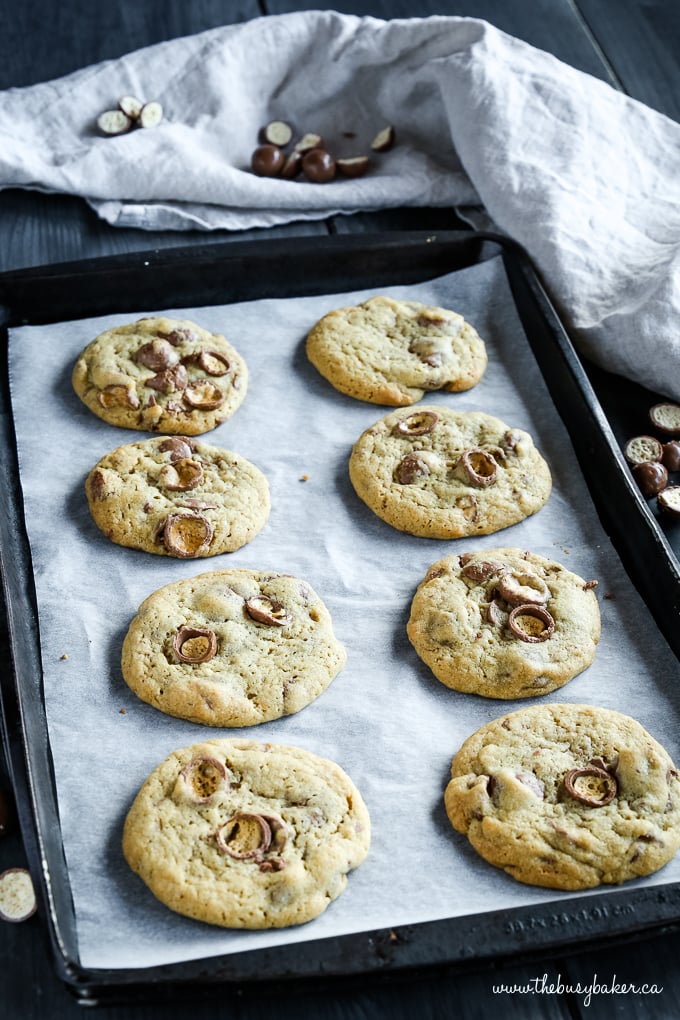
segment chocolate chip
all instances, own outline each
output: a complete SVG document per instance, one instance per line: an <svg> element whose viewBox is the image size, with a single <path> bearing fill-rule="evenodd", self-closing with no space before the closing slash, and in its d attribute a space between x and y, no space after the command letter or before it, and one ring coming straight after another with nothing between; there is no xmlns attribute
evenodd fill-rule
<svg viewBox="0 0 680 1020"><path fill-rule="evenodd" d="M210 410L219 408L225 400L225 395L219 387L212 383L200 380L196 380L189 383L186 387L183 394L183 399L190 407L203 410Z"/></svg>
<svg viewBox="0 0 680 1020"><path fill-rule="evenodd" d="M225 765L218 759L208 756L199 756L192 759L183 767L180 773L180 780L185 790L188 790L191 800L198 804L208 804L215 800L218 794L230 787L229 773Z"/></svg>
<svg viewBox="0 0 680 1020"><path fill-rule="evenodd" d="M564 783L567 793L576 800L590 807L603 807L610 803L616 795L618 790L618 784L616 778L610 773L603 769L593 765L582 768L575 768L566 773Z"/></svg>
<svg viewBox="0 0 680 1020"><path fill-rule="evenodd" d="M394 430L399 434L407 436L418 436L432 432L439 420L438 416L435 412L429 411L415 412L406 417L399 420L395 426Z"/></svg>
<svg viewBox="0 0 680 1020"><path fill-rule="evenodd" d="M170 368L166 368L149 379L145 380L144 385L159 392L168 394L184 390L187 385L188 378L187 371L184 365L177 364Z"/></svg>
<svg viewBox="0 0 680 1020"><path fill-rule="evenodd" d="M475 487L483 489L496 483L498 475L498 465L492 454L480 449L475 448L463 452L454 469L454 476Z"/></svg>
<svg viewBox="0 0 680 1020"><path fill-rule="evenodd" d="M164 439L160 444L158 448L159 452L170 452L170 463L190 457L195 447L194 441L188 437L180 436L173 436Z"/></svg>

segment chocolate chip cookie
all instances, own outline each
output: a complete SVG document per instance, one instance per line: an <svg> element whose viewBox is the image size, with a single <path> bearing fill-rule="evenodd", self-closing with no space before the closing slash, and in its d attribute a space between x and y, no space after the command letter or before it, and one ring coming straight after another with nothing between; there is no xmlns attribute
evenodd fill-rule
<svg viewBox="0 0 680 1020"><path fill-rule="evenodd" d="M441 682L452 689L493 698L511 699L543 695L560 687L592 663L600 635L600 612L594 589L597 581L586 581L554 561L518 548L499 548L445 557L432 565L419 586L412 603L407 632L414 649Z"/></svg>
<svg viewBox="0 0 680 1020"><path fill-rule="evenodd" d="M291 575L247 569L213 571L167 585L150 595L141 605L123 642L122 671L126 683L141 699L169 715L212 726L248 726L296 713L322 693L346 663L346 651L335 637L328 608L308 583Z"/></svg>
<svg viewBox="0 0 680 1020"><path fill-rule="evenodd" d="M380 518L399 530L427 538L448 539L492 533L516 523L539 510L548 499L552 483L550 470L527 432L507 425L496 417L478 412L457 412L444 407L428 405L414 412L394 411L366 430L354 445L349 462L350 479L358 495Z"/></svg>
<svg viewBox="0 0 680 1020"><path fill-rule="evenodd" d="M95 522L105 535L117 544L156 554L181 558L207 557L234 551L253 539L267 521L270 509L268 481L257 467L236 453L184 436L155 437L120 447L103 457L88 474L85 486L90 511Z"/></svg>
<svg viewBox="0 0 680 1020"><path fill-rule="evenodd" d="M229 418L241 404L246 394L248 375L245 361L222 335L213 333L187 320L175 320L161 317L144 319L105 331L87 346L75 364L72 380L76 393L91 411L109 424L135 430L192 435L205 433Z"/></svg>
<svg viewBox="0 0 680 1020"><path fill-rule="evenodd" d="M370 847L370 819L358 789L339 765L296 747L241 740L210 740L174 752L151 773L132 804L124 825L122 849L128 863L161 902L178 913L221 927L254 929L277 928L304 923L320 915L347 887L347 874L363 862Z"/></svg>
<svg viewBox="0 0 680 1020"><path fill-rule="evenodd" d="M487 365L486 346L474 328L454 311L417 302L376 296L357 306L340 308L324 316L309 332L306 343L308 358L321 374L340 392L363 401L394 406L410 405L421 399L425 392L435 390L463 391L475 386L483 375Z"/></svg>
<svg viewBox="0 0 680 1020"><path fill-rule="evenodd" d="M602 883L616 884L657 871L672 859L680 845L680 776L667 752L637 721L618 712L591 706L571 704L540 704L506 715L485 725L465 741L453 761L445 798L446 811L454 828L465 835L482 858L524 883L564 890L590 889Z"/></svg>

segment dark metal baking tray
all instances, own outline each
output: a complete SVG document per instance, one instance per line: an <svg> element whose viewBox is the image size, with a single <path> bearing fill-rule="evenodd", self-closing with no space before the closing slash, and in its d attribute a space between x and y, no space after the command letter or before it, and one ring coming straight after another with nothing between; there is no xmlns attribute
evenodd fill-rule
<svg viewBox="0 0 680 1020"><path fill-rule="evenodd" d="M0 274L0 310L5 360L8 328L130 311L143 307L210 305L268 297L289 297L421 282L501 254L524 331L570 438L599 513L629 575L675 654L680 658L680 528L661 520L639 491L621 454L622 439L641 430L634 418L657 397L581 363L530 260L517 244L499 235L473 231L329 237L224 244L146 252ZM266 980L274 986L294 982L362 979L429 968L470 968L560 951L680 925L680 883L578 897L564 903L506 910L145 969L85 970L78 962L75 922L61 838L42 691L39 633L30 551L25 529L5 362L0 395L0 553L12 666L0 679L4 738L27 853L39 890L58 975L82 1002L178 995L193 990L235 991ZM596 395L596 388L607 404L607 417Z"/></svg>

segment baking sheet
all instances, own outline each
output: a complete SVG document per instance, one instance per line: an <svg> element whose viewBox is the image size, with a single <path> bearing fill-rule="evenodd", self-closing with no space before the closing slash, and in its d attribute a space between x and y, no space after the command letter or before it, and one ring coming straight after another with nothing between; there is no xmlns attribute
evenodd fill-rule
<svg viewBox="0 0 680 1020"><path fill-rule="evenodd" d="M128 314L10 331L10 377L23 493L37 589L47 717L66 858L72 883L81 965L87 968L138 968L522 905L564 901L572 896L520 885L484 863L446 820L442 797L452 756L466 736L492 717L533 702L495 702L449 691L436 681L414 653L404 633L412 594L430 564L444 554L515 544L560 560L587 579L597 577L604 631L593 666L547 700L593 703L630 712L678 758L679 668L602 530L568 439L530 354L511 296L500 257L412 288L381 288L381 292L455 308L472 321L488 344L489 369L478 387L463 394L430 394L423 402L497 414L509 425L530 430L553 471L554 488L547 506L528 520L495 535L443 543L398 533L376 518L356 497L347 477L347 461L353 440L389 409L350 400L333 390L306 360L303 337L325 311L372 296L373 290L321 297L271 300L193 309L139 309L139 316L159 312L193 320L225 334L249 362L250 380L246 401L233 418L203 438L247 456L267 474L273 499L270 521L252 543L235 553L198 561L173 560L113 546L89 518L83 487L86 474L103 454L144 434L113 428L95 418L74 395L70 383L71 366L82 349L100 331L136 317ZM374 824L370 855L325 914L303 927L271 932L229 932L180 917L157 903L121 858L120 839L124 815L146 775L173 750L212 736L239 736L301 746L342 764L362 791ZM325 600L348 654L348 665L318 700L296 715L250 729L223 731L172 719L139 702L123 683L119 665L121 641L140 601L156 588L177 579L232 566L279 570L305 577ZM680 859L657 874L623 888L679 881Z"/></svg>

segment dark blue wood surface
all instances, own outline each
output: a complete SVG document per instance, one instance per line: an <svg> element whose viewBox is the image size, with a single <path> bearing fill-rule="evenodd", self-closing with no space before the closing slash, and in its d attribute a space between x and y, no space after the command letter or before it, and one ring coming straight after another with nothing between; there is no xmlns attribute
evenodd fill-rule
<svg viewBox="0 0 680 1020"><path fill-rule="evenodd" d="M680 6L676 0L416 0L339 0L334 4L285 0L108 0L105 4L84 0L26 0L6 10L0 39L0 89L53 78L145 45L266 14L329 7L349 13L402 17L442 14L482 17L505 30L610 83L680 121ZM213 1020L217 1017L251 1020L267 1017L336 1020L435 1020L484 1018L501 1014L509 1020L529 1018L669 1018L678 1016L680 933L668 932L631 938L631 943L532 963L501 962L492 970L461 974L404 976L323 990L294 986L284 994L255 993L204 1000L198 990L194 1001L159 1004L149 1001L99 1007L96 1014L107 1020ZM362 214L321 223L300 223L267 231L199 233L151 233L108 227L78 199L15 191L0 192L0 271L100 255L233 239L454 226L455 215L433 210ZM0 924L0 1017L4 1020L61 1020L83 1013L54 975L44 924L38 915L22 925ZM585 996L566 990L567 986L610 985L614 980L660 988L658 993ZM0 871L26 860L17 826L0 841ZM493 991L498 986L536 986L536 992L504 994ZM10 793L5 760L0 761L0 788ZM6 636L3 632L1 652L7 662ZM551 983L564 991L546 991Z"/></svg>

